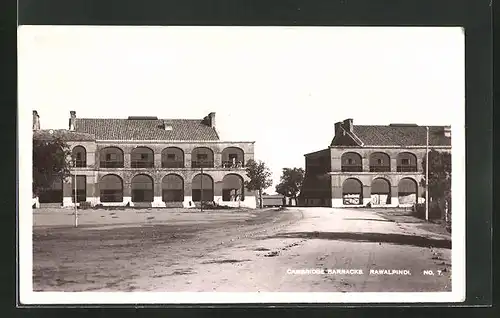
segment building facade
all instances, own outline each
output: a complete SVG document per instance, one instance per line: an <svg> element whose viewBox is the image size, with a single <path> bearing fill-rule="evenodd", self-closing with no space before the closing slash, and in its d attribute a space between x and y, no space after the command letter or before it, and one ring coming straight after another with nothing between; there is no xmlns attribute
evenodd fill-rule
<svg viewBox="0 0 500 318"><path fill-rule="evenodd" d="M159 119L155 117L130 117L123 119L77 118L74 111L70 112L68 129L58 130L40 130L40 116L33 110L33 139L41 139L60 138L68 144L71 150L74 166L71 170L72 177L65 180L57 180L50 189L43 190L38 199L38 204L46 204L70 206L88 201L91 205L116 206L164 207L193 207L201 201L236 207L256 207L255 193L246 189L243 182L247 180L244 163L254 158L254 142L233 142L220 140L215 125L215 113L211 113L203 119Z"/></svg>
<svg viewBox="0 0 500 318"><path fill-rule="evenodd" d="M351 118L335 124L335 135L329 147L325 149L305 155L305 177L300 196L300 205L313 206L352 207L369 205L373 206L406 207L422 201L422 196L425 192L421 184L424 174L422 163L426 155L427 143L427 127L413 124L391 124L387 126L370 126L354 125ZM429 151L433 149L442 152L451 152L451 131L450 126L429 126Z"/></svg>

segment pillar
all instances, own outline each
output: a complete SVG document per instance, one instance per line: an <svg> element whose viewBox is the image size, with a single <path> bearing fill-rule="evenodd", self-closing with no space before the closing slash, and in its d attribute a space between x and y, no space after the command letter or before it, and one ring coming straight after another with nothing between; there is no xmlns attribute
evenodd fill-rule
<svg viewBox="0 0 500 318"><path fill-rule="evenodd" d="M124 168L130 168L131 166L131 153L124 153Z"/></svg>
<svg viewBox="0 0 500 318"><path fill-rule="evenodd" d="M362 162L363 172L369 172L370 170L369 162L369 158L362 158Z"/></svg>
<svg viewBox="0 0 500 318"><path fill-rule="evenodd" d="M132 205L131 192L131 182L130 178L129 180L124 179L123 182L123 204L131 203L129 204ZM130 159L130 155L129 153L129 157Z"/></svg>
<svg viewBox="0 0 500 318"><path fill-rule="evenodd" d="M190 168L191 167L192 159L191 160L192 156L191 153L185 153L184 156L184 165L186 168Z"/></svg>
<svg viewBox="0 0 500 318"><path fill-rule="evenodd" d="M397 172L397 158L390 158L390 171L393 172Z"/></svg>
<svg viewBox="0 0 500 318"><path fill-rule="evenodd" d="M154 153L154 167L157 168L161 168L162 166L161 162L162 158L162 157L161 153Z"/></svg>
<svg viewBox="0 0 500 318"><path fill-rule="evenodd" d="M192 203L192 177L190 178L184 178L184 197L183 206L187 208L194 208L195 206L193 201ZM189 166L191 165L190 158L191 160L191 156L189 153Z"/></svg>
<svg viewBox="0 0 500 318"><path fill-rule="evenodd" d="M363 185L363 205L366 205L371 202L371 185Z"/></svg>
<svg viewBox="0 0 500 318"><path fill-rule="evenodd" d="M155 181L154 186L153 184L154 187L153 192L154 190L154 195L152 205L154 207L165 207L165 204L162 199L162 183L161 178L159 181ZM156 160L156 156L155 154L155 158Z"/></svg>
<svg viewBox="0 0 500 318"><path fill-rule="evenodd" d="M94 152L88 152L87 151L86 156L87 167L92 167L96 166L96 153Z"/></svg>
<svg viewBox="0 0 500 318"><path fill-rule="evenodd" d="M222 154L220 153L214 153L214 167L221 167L222 165Z"/></svg>
<svg viewBox="0 0 500 318"><path fill-rule="evenodd" d="M398 184L391 184L391 200L390 204L394 206L398 206L399 204L399 199L398 195L399 193L399 189Z"/></svg>

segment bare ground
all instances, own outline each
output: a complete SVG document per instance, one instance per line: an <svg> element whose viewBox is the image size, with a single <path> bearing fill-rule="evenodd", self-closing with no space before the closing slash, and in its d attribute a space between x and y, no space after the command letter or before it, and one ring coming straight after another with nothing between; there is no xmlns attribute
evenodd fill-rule
<svg viewBox="0 0 500 318"><path fill-rule="evenodd" d="M182 213L178 211L159 210L135 211L88 211L81 215L81 225L78 229L72 228L72 212L65 211L55 216L37 212L33 231L34 267L33 278L35 291L255 291L347 292L354 291L451 291L451 241L449 236L426 230L417 223L395 221L369 210L318 208L291 208L284 211L271 210L257 211L215 211L200 213ZM361 269L363 275L290 275L290 269ZM371 269L404 269L411 272L411 276L369 275ZM436 276L423 275L423 270L432 270Z"/></svg>
<svg viewBox="0 0 500 318"><path fill-rule="evenodd" d="M186 275L191 273L190 262L203 258L212 251L233 245L238 241L276 230L301 218L300 212L282 214L274 210L252 211L212 211L206 212L157 209L146 211L137 210L121 211L88 211L79 212L80 225L77 229L72 226L74 217L71 210L36 211L33 233L33 275L34 291L87 291L107 289L132 291L138 288L130 281L144 276L155 278L166 276Z"/></svg>

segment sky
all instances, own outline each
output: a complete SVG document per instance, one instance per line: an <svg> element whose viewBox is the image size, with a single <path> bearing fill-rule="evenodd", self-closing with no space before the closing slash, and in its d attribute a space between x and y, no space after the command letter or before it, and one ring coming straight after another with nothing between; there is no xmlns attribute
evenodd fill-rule
<svg viewBox="0 0 500 318"><path fill-rule="evenodd" d="M327 148L334 137L334 123L352 117L355 125L386 125L392 123L415 123L421 125L452 125L452 129L463 128L465 92L464 55L464 35L461 28L441 27L200 27L20 26L18 33L18 70L19 112L31 121L31 110L38 110L42 129L67 128L70 110L75 110L78 118L126 118L130 116L156 116L160 118L202 118L210 112L216 112L216 126L223 141L255 141L255 159L264 161L272 170L274 185L266 191L272 194L284 167L304 167L304 154ZM30 122L22 127L32 127Z"/></svg>

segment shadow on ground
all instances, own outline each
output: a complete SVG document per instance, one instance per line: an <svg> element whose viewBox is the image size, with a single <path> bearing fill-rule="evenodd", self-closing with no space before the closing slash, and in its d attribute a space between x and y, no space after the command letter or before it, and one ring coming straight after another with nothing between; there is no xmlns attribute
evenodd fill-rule
<svg viewBox="0 0 500 318"><path fill-rule="evenodd" d="M402 245L408 245L420 247L431 247L451 249L451 241L444 239L434 239L420 236L397 234L362 232L295 232L291 233L282 233L267 238L291 238L314 239L341 240L345 241L364 242L387 243Z"/></svg>
<svg viewBox="0 0 500 318"><path fill-rule="evenodd" d="M394 222L396 221L386 219L382 219L368 218L344 218L344 220L354 220L371 221L388 222Z"/></svg>

